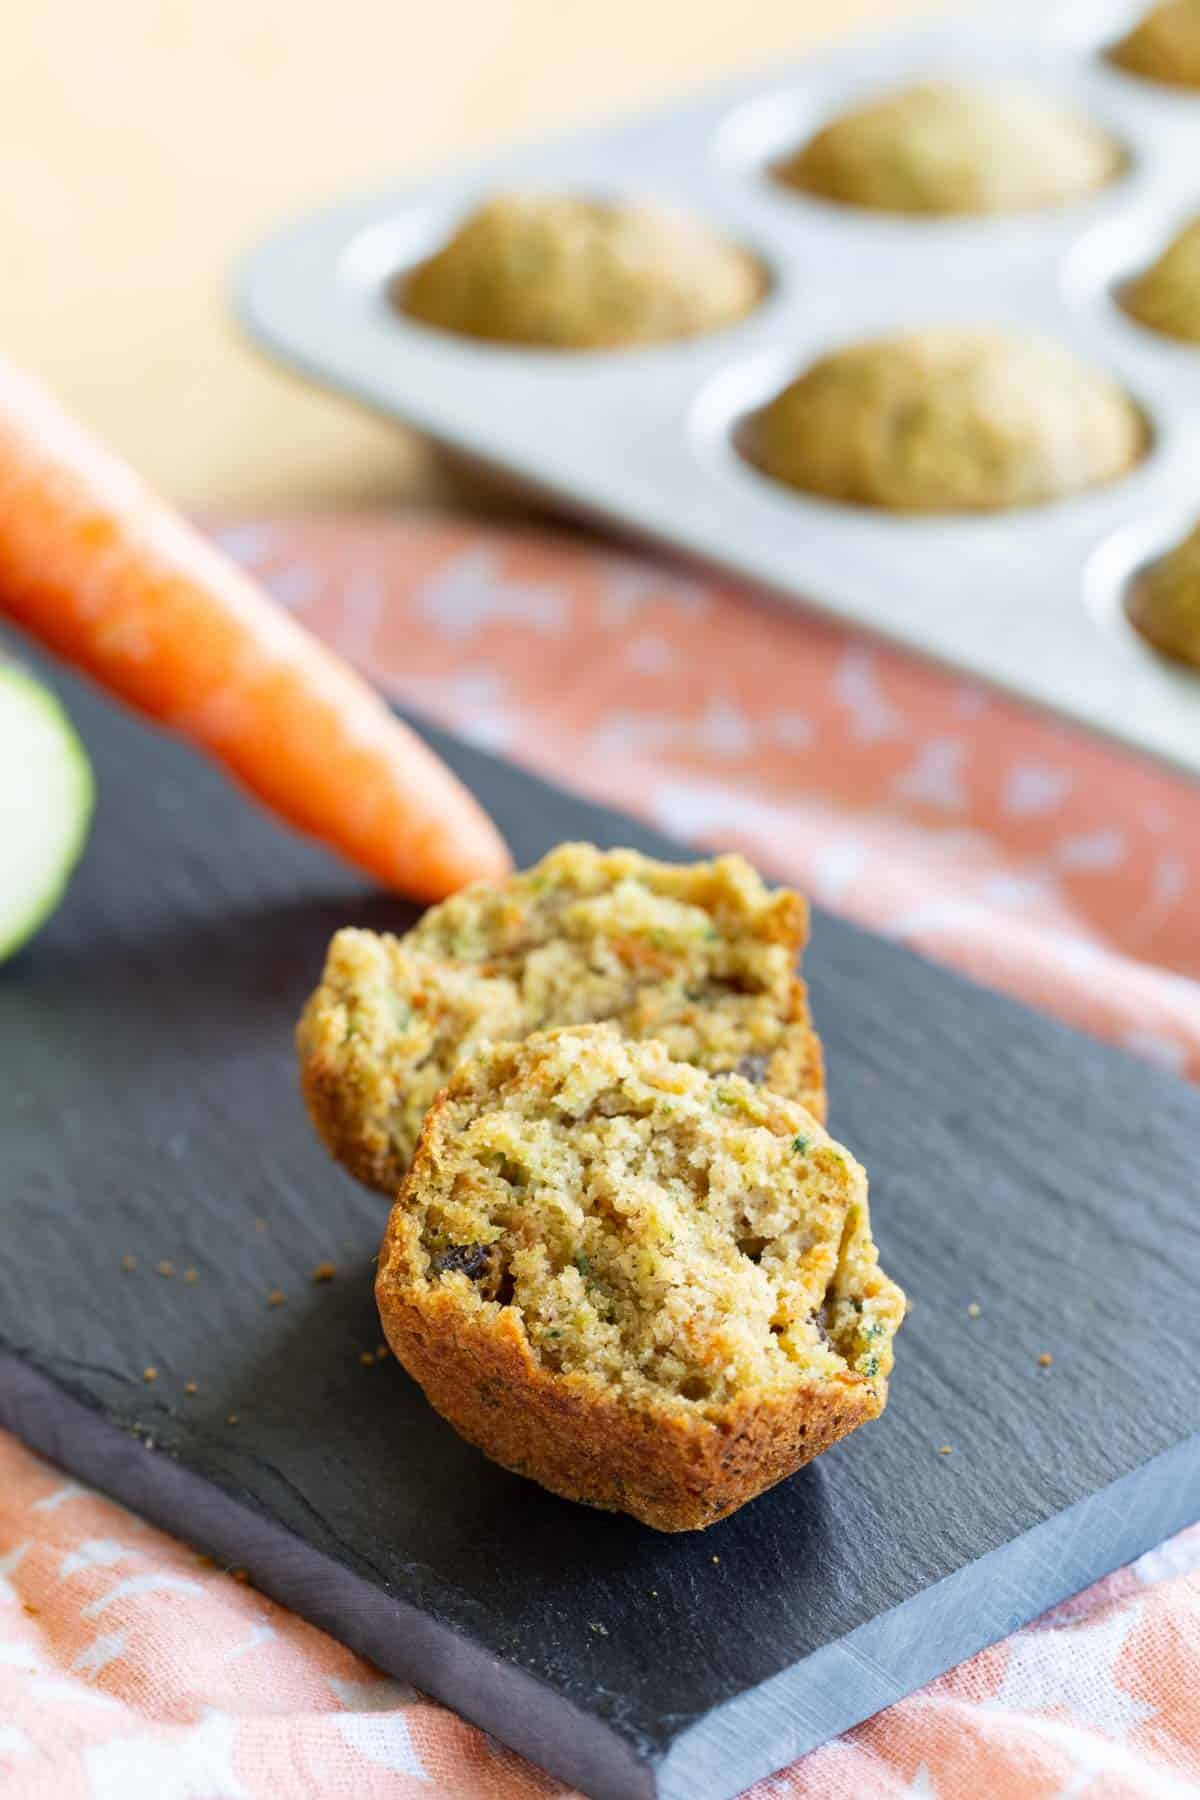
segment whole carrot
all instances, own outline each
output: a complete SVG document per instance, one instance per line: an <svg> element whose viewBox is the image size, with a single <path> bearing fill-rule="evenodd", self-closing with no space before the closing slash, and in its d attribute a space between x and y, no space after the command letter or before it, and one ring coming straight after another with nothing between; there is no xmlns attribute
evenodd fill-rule
<svg viewBox="0 0 1200 1800"><path fill-rule="evenodd" d="M384 883L420 898L436 900L474 879L501 877L511 863L494 825L454 775L392 714L370 687L67 417L42 386L0 359L0 611L130 706L210 751L239 783L292 825L325 842Z"/></svg>

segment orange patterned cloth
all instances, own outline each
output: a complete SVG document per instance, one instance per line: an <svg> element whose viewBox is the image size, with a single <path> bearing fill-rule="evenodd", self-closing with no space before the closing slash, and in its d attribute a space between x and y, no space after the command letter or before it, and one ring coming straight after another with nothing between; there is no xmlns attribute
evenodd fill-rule
<svg viewBox="0 0 1200 1800"><path fill-rule="evenodd" d="M455 520L269 521L226 528L218 536L276 595L396 696L477 741L698 842L740 847L823 902L1180 1073L1200 1078L1200 792L1188 782L929 667L684 571L547 535L505 534ZM0 1794L10 1800L380 1800L439 1793L465 1800L567 1795L562 1785L107 1500L83 1490L0 1433ZM1168 1800L1200 1795L1200 1530L1194 1528L752 1791L755 1800L1047 1799Z"/></svg>

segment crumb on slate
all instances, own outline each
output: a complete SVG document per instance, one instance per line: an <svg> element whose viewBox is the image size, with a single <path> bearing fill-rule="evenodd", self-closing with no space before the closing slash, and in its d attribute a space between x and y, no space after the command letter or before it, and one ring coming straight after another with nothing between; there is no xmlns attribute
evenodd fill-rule
<svg viewBox="0 0 1200 1800"><path fill-rule="evenodd" d="M268 1223L266 1219L262 1217L256 1217L254 1221L255 1229L260 1232L265 1232L268 1227Z"/></svg>
<svg viewBox="0 0 1200 1800"><path fill-rule="evenodd" d="M157 1380L158 1372L157 1368L153 1365L148 1365L143 1372L143 1378L146 1383L152 1383Z"/></svg>
<svg viewBox="0 0 1200 1800"><path fill-rule="evenodd" d="M953 1447L948 1444L944 1444L938 1447L937 1455L945 1457L952 1454Z"/></svg>
<svg viewBox="0 0 1200 1800"><path fill-rule="evenodd" d="M982 1308L978 1302L973 1301L967 1305L967 1313L970 1318L975 1319L981 1316Z"/></svg>
<svg viewBox="0 0 1200 1800"><path fill-rule="evenodd" d="M367 1350L359 1353L358 1359L361 1365L368 1367L373 1366L375 1359L373 1351Z"/></svg>
<svg viewBox="0 0 1200 1800"><path fill-rule="evenodd" d="M236 1426L239 1422L239 1415L236 1413L231 1413L227 1415L227 1424L231 1426Z"/></svg>
<svg viewBox="0 0 1200 1800"><path fill-rule="evenodd" d="M330 1281L336 1276L336 1264L328 1261L319 1264L312 1270L312 1279L314 1283L320 1283Z"/></svg>
<svg viewBox="0 0 1200 1800"><path fill-rule="evenodd" d="M609 1634L606 1626L600 1622L591 1622L590 1627L591 1631L598 1635L607 1637Z"/></svg>
<svg viewBox="0 0 1200 1800"><path fill-rule="evenodd" d="M186 1283L193 1284L198 1282L200 1278L198 1270L194 1267L189 1267L184 1271L183 1278Z"/></svg>
<svg viewBox="0 0 1200 1800"><path fill-rule="evenodd" d="M176 1272L175 1264L168 1259L162 1259L157 1265L157 1272L160 1276L169 1277L173 1277Z"/></svg>
<svg viewBox="0 0 1200 1800"><path fill-rule="evenodd" d="M192 1396L199 1392L199 1384L193 1380L187 1380L183 1386L183 1391L185 1395Z"/></svg>
<svg viewBox="0 0 1200 1800"><path fill-rule="evenodd" d="M132 1271L136 1269L138 1265L137 1257L131 1254L126 1254L122 1256L120 1265L123 1271Z"/></svg>
<svg viewBox="0 0 1200 1800"><path fill-rule="evenodd" d="M273 1308L278 1307L285 1304L286 1296L281 1289L275 1288L268 1293L266 1303L268 1307Z"/></svg>
<svg viewBox="0 0 1200 1800"><path fill-rule="evenodd" d="M1043 1351L1038 1358L1038 1365L1043 1368L1048 1368L1052 1365L1053 1359L1052 1355L1048 1352Z"/></svg>

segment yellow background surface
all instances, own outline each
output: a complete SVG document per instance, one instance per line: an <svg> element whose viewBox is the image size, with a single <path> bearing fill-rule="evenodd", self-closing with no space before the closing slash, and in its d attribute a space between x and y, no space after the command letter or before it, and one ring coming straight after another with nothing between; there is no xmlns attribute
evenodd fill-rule
<svg viewBox="0 0 1200 1800"><path fill-rule="evenodd" d="M85 422L182 503L203 507L307 506L426 499L446 490L426 450L408 434L275 370L240 338L228 315L229 275L240 252L284 216L363 184L376 184L457 151L564 126L744 69L767 68L821 41L919 10L921 0L760 0L738 7L725 0L525 0L514 6L495 0L331 0L42 0L6 9L0 241L5 349L43 376Z"/></svg>

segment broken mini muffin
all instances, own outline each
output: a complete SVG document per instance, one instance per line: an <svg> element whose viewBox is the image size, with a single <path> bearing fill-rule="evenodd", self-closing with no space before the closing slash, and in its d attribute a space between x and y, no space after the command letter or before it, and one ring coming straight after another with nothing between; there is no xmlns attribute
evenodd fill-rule
<svg viewBox="0 0 1200 1800"><path fill-rule="evenodd" d="M1120 300L1124 310L1140 323L1160 333L1193 343L1200 343L1200 216L1191 220L1171 241L1154 262L1127 287Z"/></svg>
<svg viewBox="0 0 1200 1800"><path fill-rule="evenodd" d="M1114 480L1141 459L1148 437L1142 415L1121 387L1056 343L996 329L938 327L853 344L820 358L766 406L749 427L746 452L764 472L793 487L835 500L911 512L982 511L1037 504Z"/></svg>
<svg viewBox="0 0 1200 1800"><path fill-rule="evenodd" d="M1156 649L1173 658L1200 668L1200 524L1180 544L1140 573L1132 582L1127 601L1127 612L1133 624Z"/></svg>
<svg viewBox="0 0 1200 1800"><path fill-rule="evenodd" d="M905 1297L880 1269L871 1237L865 1172L801 1106L735 1075L713 1076L672 1058L660 1042L631 1042L608 1025L536 1034L521 1044L485 1045L459 1067L428 1115L385 1235L375 1288L388 1343L438 1411L489 1457L569 1498L630 1514L662 1531L701 1528L726 1515L882 1411Z"/></svg>
<svg viewBox="0 0 1200 1800"><path fill-rule="evenodd" d="M1130 72L1155 81L1183 87L1200 88L1200 0L1167 0L1147 12L1128 35L1110 50L1110 60Z"/></svg>
<svg viewBox="0 0 1200 1800"><path fill-rule="evenodd" d="M517 1040L536 1030L609 1019L631 1038L659 1037L674 1056L712 1071L736 1069L824 1115L823 1059L795 964L807 934L807 906L793 891L770 891L738 855L682 866L655 861L630 850L601 851L587 844L566 844L505 884L473 886L434 908L403 938L344 929L332 941L321 981L296 1030L302 1085L314 1126L335 1158L360 1180L393 1198L408 1166L426 1110L463 1055L484 1039Z"/></svg>
<svg viewBox="0 0 1200 1800"><path fill-rule="evenodd" d="M881 97L834 119L774 172L781 183L845 205L915 215L993 215L1054 206L1085 196L1112 181L1125 165L1121 147L1108 133L1033 93L928 81Z"/></svg>
<svg viewBox="0 0 1200 1800"><path fill-rule="evenodd" d="M507 194L494 197L468 216L445 245L396 285L396 303L406 315L450 332L486 340L563 349L618 348L686 338L728 326L752 311L762 299L767 282L759 260L689 215L650 204L531 194Z"/></svg>

